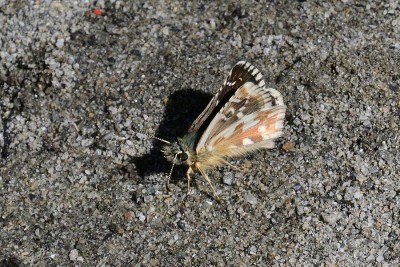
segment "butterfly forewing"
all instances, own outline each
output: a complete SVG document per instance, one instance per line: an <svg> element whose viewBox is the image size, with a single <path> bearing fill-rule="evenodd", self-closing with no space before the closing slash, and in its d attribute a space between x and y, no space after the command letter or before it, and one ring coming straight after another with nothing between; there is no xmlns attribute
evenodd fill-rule
<svg viewBox="0 0 400 267"><path fill-rule="evenodd" d="M247 82L251 82L260 86L261 88L265 84L261 74L259 73L258 69L249 63L244 61L239 61L233 68L221 87L217 93L212 99L204 110L195 120L190 127L188 131L189 133L197 131L207 123L206 121L210 122L213 117L212 115L216 115L218 112L238 89Z"/></svg>

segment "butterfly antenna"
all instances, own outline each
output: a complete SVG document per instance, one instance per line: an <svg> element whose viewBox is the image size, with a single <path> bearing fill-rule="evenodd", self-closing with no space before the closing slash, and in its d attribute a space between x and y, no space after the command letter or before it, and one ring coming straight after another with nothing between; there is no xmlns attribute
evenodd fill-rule
<svg viewBox="0 0 400 267"><path fill-rule="evenodd" d="M159 141L163 142L167 144L171 144L172 143L164 139L157 137L153 135L149 135L140 131L134 131L140 134L148 137L153 138Z"/></svg>
<svg viewBox="0 0 400 267"><path fill-rule="evenodd" d="M167 186L168 191L169 189L169 182L171 178L174 166L175 166L176 160L178 154L175 154L173 161L172 166L169 173L166 186Z"/></svg>
<svg viewBox="0 0 400 267"><path fill-rule="evenodd" d="M163 142L167 144L171 144L172 143L164 139L154 136L149 136L159 141Z"/></svg>

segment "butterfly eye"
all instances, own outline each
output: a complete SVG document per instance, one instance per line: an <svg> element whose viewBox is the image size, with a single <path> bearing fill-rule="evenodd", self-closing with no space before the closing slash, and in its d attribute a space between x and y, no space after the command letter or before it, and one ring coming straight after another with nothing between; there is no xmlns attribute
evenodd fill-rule
<svg viewBox="0 0 400 267"><path fill-rule="evenodd" d="M178 159L182 161L185 161L189 158L188 157L187 153L181 152L183 153L179 153L178 155Z"/></svg>

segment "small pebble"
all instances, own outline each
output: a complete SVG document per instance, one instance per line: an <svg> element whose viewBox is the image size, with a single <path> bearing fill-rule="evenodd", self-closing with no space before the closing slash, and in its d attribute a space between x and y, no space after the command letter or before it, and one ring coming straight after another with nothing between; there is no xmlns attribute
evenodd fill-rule
<svg viewBox="0 0 400 267"><path fill-rule="evenodd" d="M250 255L255 255L257 252L257 247L253 245L249 247L248 252Z"/></svg>
<svg viewBox="0 0 400 267"><path fill-rule="evenodd" d="M224 174L223 179L223 183L227 185L232 185L233 178L233 174L231 172L227 172L225 173Z"/></svg>
<svg viewBox="0 0 400 267"><path fill-rule="evenodd" d="M139 212L139 215L138 213L137 217L141 222L144 222L146 218L146 216L141 212Z"/></svg>
<svg viewBox="0 0 400 267"><path fill-rule="evenodd" d="M337 220L339 219L339 214L337 213L324 213L320 216L322 216L323 221L331 225L335 225Z"/></svg>
<svg viewBox="0 0 400 267"><path fill-rule="evenodd" d="M255 195L249 193L249 194L246 195L246 200L249 204L253 205L257 204L258 200L257 200L256 196L253 196Z"/></svg>

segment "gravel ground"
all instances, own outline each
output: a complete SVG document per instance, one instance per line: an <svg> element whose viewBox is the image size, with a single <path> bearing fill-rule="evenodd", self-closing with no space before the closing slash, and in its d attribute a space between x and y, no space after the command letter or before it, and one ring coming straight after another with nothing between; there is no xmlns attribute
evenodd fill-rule
<svg viewBox="0 0 400 267"><path fill-rule="evenodd" d="M400 114L400 6L397 2L309 1L236 2L184 1L8 1L0 0L0 77L1 81L0 102L0 266L374 266L399 266L400 242L399 118ZM278 89L283 95L287 108L285 133L275 149L232 160L243 172L225 166L209 171L222 202L215 201L210 189L200 176L195 176L191 192L187 195L184 168L175 168L168 191L165 186L170 165L160 154L160 143L146 136L156 135L169 140L182 135L219 87L231 67L239 60L248 60L261 70L268 86Z"/></svg>

